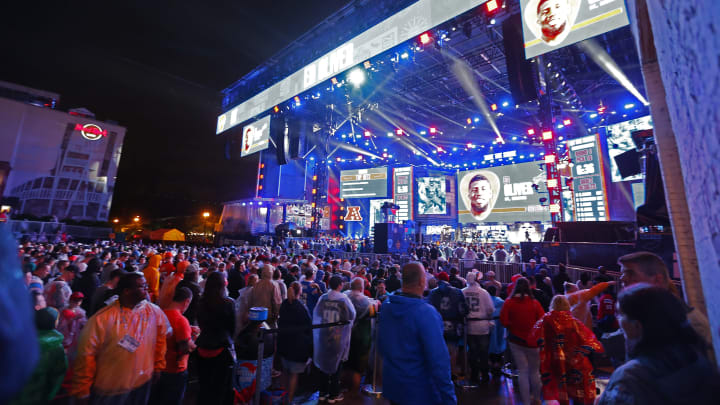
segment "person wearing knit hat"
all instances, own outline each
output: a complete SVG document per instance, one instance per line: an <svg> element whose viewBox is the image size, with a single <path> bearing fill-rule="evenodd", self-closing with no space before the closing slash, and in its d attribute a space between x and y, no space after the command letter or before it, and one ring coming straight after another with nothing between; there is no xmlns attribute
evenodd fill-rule
<svg viewBox="0 0 720 405"><path fill-rule="evenodd" d="M21 391L10 404L12 405L27 404L48 403L53 400L59 389L67 371L67 359L62 345L63 337L55 328L58 317L58 311L54 308L48 307L35 311L35 324L37 329L40 352L40 359L31 377Z"/></svg>
<svg viewBox="0 0 720 405"><path fill-rule="evenodd" d="M444 271L442 271L436 275L436 278L440 281L449 282L449 274Z"/></svg>

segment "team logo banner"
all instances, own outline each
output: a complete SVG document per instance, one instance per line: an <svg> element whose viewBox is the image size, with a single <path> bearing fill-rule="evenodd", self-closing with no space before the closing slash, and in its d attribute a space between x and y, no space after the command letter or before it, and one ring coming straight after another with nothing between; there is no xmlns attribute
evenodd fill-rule
<svg viewBox="0 0 720 405"><path fill-rule="evenodd" d="M627 12L624 0L521 0L525 54L528 59L554 50L604 33L629 24Z"/></svg>
<svg viewBox="0 0 720 405"><path fill-rule="evenodd" d="M248 125L243 128L242 143L241 158L265 149L269 148L269 137L270 117L269 115Z"/></svg>
<svg viewBox="0 0 720 405"><path fill-rule="evenodd" d="M348 206L347 209L347 214L344 219L347 222L359 222L363 220L363 219L360 212L360 206Z"/></svg>

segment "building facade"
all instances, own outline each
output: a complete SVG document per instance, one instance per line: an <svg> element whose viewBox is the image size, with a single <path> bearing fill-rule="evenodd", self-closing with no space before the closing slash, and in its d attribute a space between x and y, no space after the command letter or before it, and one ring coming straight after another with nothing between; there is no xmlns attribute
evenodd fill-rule
<svg viewBox="0 0 720 405"><path fill-rule="evenodd" d="M33 89L17 89L16 85L12 92L0 92L0 177L0 195L4 205L11 205L14 214L28 214L40 217L54 216L61 221L67 219L104 221L108 220L122 147L126 129L116 124L99 121L87 110L60 111L53 108L57 100L41 103L31 96Z"/></svg>

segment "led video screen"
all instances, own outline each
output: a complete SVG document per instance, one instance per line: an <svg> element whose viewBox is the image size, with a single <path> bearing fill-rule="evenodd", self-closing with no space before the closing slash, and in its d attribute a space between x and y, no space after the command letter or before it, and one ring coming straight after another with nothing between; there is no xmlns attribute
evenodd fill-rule
<svg viewBox="0 0 720 405"><path fill-rule="evenodd" d="M545 221L550 219L548 208L539 201L542 197L547 198L546 173L539 168L545 165L537 161L525 163L487 168L478 170L458 172L458 222L463 223L494 222Z"/></svg>
<svg viewBox="0 0 720 405"><path fill-rule="evenodd" d="M418 215L442 215L446 214L446 184L445 177L423 177L417 179L417 185L418 189L417 193L418 199Z"/></svg>
<svg viewBox="0 0 720 405"><path fill-rule="evenodd" d="M576 138L568 141L567 146L570 150L570 157L573 163L572 169L572 184L574 192L575 221L608 221L607 206L607 195L602 166L602 157L600 156L599 137L591 135L586 137Z"/></svg>
<svg viewBox="0 0 720 405"><path fill-rule="evenodd" d="M340 177L340 198L370 198L387 197L388 176L387 174L388 170L387 167L351 170L342 170Z"/></svg>
<svg viewBox="0 0 720 405"><path fill-rule="evenodd" d="M243 129L242 140L241 158L266 149L269 147L270 117L269 115L247 125Z"/></svg>
<svg viewBox="0 0 720 405"><path fill-rule="evenodd" d="M626 152L637 148L631 136L632 132L639 130L653 129L652 121L650 116L646 116L635 119L607 126L607 138L608 150L610 161L612 181L615 182L637 180L642 178L642 174L638 174L623 178L616 162L615 157Z"/></svg>
<svg viewBox="0 0 720 405"><path fill-rule="evenodd" d="M543 54L604 33L629 24L628 16L624 0L521 0L521 10L523 22L523 33L525 44L525 53L527 59Z"/></svg>

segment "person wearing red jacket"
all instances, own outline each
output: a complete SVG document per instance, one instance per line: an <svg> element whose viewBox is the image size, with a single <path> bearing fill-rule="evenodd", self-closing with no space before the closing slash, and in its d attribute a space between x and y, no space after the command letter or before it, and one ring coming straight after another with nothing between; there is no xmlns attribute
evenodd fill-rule
<svg viewBox="0 0 720 405"><path fill-rule="evenodd" d="M556 295L550 305L550 312L546 313L535 325L530 338L540 346L541 368L543 387L543 397L545 401L555 400L562 405L568 405L572 399L574 404L591 404L595 401L596 391L592 364L589 358L591 353L601 353L604 349L591 330L571 314L569 302L564 295Z"/></svg>
<svg viewBox="0 0 720 405"><path fill-rule="evenodd" d="M514 360L518 368L519 391L523 404L541 404L541 383L539 371L540 365L539 351L536 343L529 338L533 327L537 321L543 317L544 311L540 303L534 299L530 288L529 281L523 277L519 277L515 282L515 286L511 295L505 302L500 313L500 322L508 329L508 340ZM531 390L532 392L533 402L531 402Z"/></svg>
<svg viewBox="0 0 720 405"><path fill-rule="evenodd" d="M615 307L616 301L614 295L611 291L606 291L599 299L598 313L597 314L598 328L601 333L612 332L616 331L619 327L619 325L615 313Z"/></svg>

